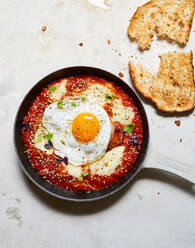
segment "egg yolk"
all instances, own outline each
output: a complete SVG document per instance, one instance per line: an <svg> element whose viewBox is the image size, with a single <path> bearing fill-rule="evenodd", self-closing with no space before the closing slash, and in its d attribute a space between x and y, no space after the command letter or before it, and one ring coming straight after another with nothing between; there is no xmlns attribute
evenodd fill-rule
<svg viewBox="0 0 195 248"><path fill-rule="evenodd" d="M72 132L76 140L77 140L83 143L87 143L95 139L95 138L98 134L100 129L100 125L98 120L96 116L90 113L81 113L73 120L72 127Z"/></svg>

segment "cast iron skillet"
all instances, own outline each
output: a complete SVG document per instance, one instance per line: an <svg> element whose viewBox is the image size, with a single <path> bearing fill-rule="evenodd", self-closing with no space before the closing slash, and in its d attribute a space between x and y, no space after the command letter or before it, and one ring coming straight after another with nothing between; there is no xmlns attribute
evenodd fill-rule
<svg viewBox="0 0 195 248"><path fill-rule="evenodd" d="M149 132L148 123L145 111L142 104L137 96L134 92L126 83L116 76L106 71L100 69L89 67L71 67L69 68L65 68L52 73L45 77L36 84L29 92L25 97L20 106L16 116L14 128L14 140L15 148L19 158L20 162L20 166L24 172L29 178L33 182L40 188L44 191L56 197L66 200L81 202L86 202L100 199L104 198L113 194L121 189L131 181L141 168L141 163L144 158L146 154L149 137ZM25 149L20 130L21 130L21 123L29 108L36 97L45 86L55 80L63 78L78 75L93 75L98 76L107 80L111 82L114 82L123 88L130 96L133 100L138 109L142 119L143 127L143 140L141 149L137 159L133 167L125 176L115 183L107 188L101 190L96 192L88 193L83 192L75 193L71 191L65 190L50 183L38 175L37 171L33 168L25 152L24 154Z"/></svg>

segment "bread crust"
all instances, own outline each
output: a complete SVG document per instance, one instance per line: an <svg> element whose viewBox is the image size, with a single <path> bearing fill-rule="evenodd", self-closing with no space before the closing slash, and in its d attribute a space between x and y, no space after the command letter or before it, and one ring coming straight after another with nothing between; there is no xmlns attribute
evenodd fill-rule
<svg viewBox="0 0 195 248"><path fill-rule="evenodd" d="M179 113L188 111L192 110L195 106L195 87L194 76L193 55L191 50L188 54L180 53L169 53L161 55L161 62L158 74L154 75L146 70L140 65L135 66L130 60L129 65L130 75L134 86L141 95L146 98L153 102L159 111L167 112L172 113ZM169 65L173 63L175 60L175 65L169 69Z"/></svg>

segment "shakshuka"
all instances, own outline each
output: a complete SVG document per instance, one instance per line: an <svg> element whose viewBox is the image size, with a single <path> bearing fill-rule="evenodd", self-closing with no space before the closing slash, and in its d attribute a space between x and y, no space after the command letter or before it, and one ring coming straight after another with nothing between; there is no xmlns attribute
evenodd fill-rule
<svg viewBox="0 0 195 248"><path fill-rule="evenodd" d="M98 76L83 76L69 77L52 82L44 88L36 98L25 117L22 124L21 131L27 154L32 165L38 172L38 174L50 182L62 188L76 192L80 191L91 192L100 190L113 184L125 175L133 166L136 160L140 150L142 142L142 123L140 115L130 96L121 88L113 82L109 82L99 77Z"/></svg>

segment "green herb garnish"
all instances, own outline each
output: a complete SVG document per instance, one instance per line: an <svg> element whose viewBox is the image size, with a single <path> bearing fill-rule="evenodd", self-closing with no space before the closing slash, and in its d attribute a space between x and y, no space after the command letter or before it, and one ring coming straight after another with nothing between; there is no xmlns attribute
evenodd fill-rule
<svg viewBox="0 0 195 248"><path fill-rule="evenodd" d="M76 107L77 103L76 105L76 101L73 101L71 102L72 106Z"/></svg>
<svg viewBox="0 0 195 248"><path fill-rule="evenodd" d="M87 177L89 174L89 172L85 171L87 172L83 172L82 175L83 177Z"/></svg>
<svg viewBox="0 0 195 248"><path fill-rule="evenodd" d="M46 140L51 140L53 137L53 133L50 133L44 136L44 138L48 139Z"/></svg>
<svg viewBox="0 0 195 248"><path fill-rule="evenodd" d="M106 95L106 99L114 99L114 95L111 93L107 93Z"/></svg>
<svg viewBox="0 0 195 248"><path fill-rule="evenodd" d="M60 109L63 109L63 102L61 101L57 103L57 107Z"/></svg>
<svg viewBox="0 0 195 248"><path fill-rule="evenodd" d="M43 139L44 138L40 136L37 138L38 142L41 142Z"/></svg>
<svg viewBox="0 0 195 248"><path fill-rule="evenodd" d="M54 91L58 88L54 85L50 85L52 86L49 86L49 90L53 92Z"/></svg>
<svg viewBox="0 0 195 248"><path fill-rule="evenodd" d="M126 134L131 134L133 129L135 126L135 124L129 124L125 126L123 130Z"/></svg>
<svg viewBox="0 0 195 248"><path fill-rule="evenodd" d="M85 95L84 97L83 95L81 99L83 100L81 101L83 101L87 100L86 99Z"/></svg>

